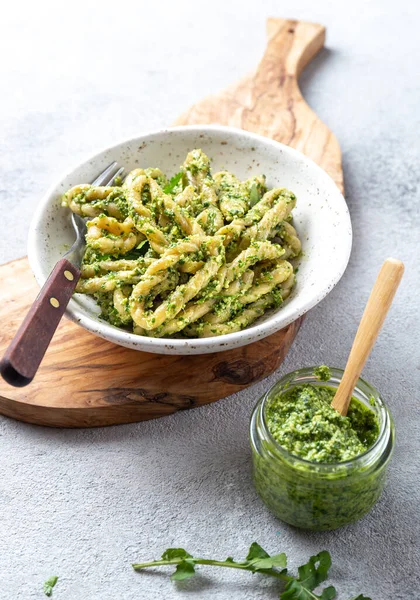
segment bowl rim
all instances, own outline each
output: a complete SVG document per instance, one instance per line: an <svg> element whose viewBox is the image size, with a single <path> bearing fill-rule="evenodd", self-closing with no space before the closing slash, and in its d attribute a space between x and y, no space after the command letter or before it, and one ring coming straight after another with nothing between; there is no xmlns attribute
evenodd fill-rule
<svg viewBox="0 0 420 600"><path fill-rule="evenodd" d="M266 321L252 325L240 331L213 337L199 338L155 338L138 335L113 326L105 321L98 321L91 317L71 299L65 312L67 318L98 336L120 345L139 350L157 352L161 349L170 349L172 354L176 354L176 350L190 349L198 353L215 352L245 345L266 337L286 327L298 319L325 298L343 276L350 258L353 237L351 220L347 204L343 195L330 175L310 158L293 148L270 138L238 128L215 124L176 126L149 131L141 132L136 136L125 138L110 145L104 146L69 168L50 185L38 203L30 223L27 246L29 263L38 284L42 287L48 276L44 275L38 249L37 227L45 209L57 195L57 189L66 178L83 165L96 159L102 154L123 145L134 143L174 132L190 131L200 133L223 132L238 137L244 137L285 152L301 163L309 165L333 183L336 189L341 206L342 217L347 218L348 236L344 236L341 248L341 259L334 275L323 285L322 289L308 301L296 312L284 320L281 310L272 314Z"/></svg>

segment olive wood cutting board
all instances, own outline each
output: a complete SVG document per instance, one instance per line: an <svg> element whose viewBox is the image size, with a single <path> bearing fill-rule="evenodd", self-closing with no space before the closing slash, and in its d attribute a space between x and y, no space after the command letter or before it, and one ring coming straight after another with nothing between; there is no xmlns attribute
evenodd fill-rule
<svg viewBox="0 0 420 600"><path fill-rule="evenodd" d="M301 318L284 329L264 339L247 346L214 354L191 356L170 356L139 352L114 345L91 334L66 319L61 322L34 381L25 388L13 388L0 379L0 413L26 422L57 427L88 427L127 423L155 418L215 401L247 387L269 375L279 366L287 353L300 327ZM343 192L343 181L340 148L335 137L304 101L298 86L298 76L305 66L325 44L325 28L321 25L291 20L269 19L267 25L268 42L264 55L256 70L219 94L204 99L193 106L176 121L177 125L215 123L237 127L270 137L300 150L327 171ZM0 266L0 357L5 350L38 292L38 288L29 267L27 258Z"/></svg>

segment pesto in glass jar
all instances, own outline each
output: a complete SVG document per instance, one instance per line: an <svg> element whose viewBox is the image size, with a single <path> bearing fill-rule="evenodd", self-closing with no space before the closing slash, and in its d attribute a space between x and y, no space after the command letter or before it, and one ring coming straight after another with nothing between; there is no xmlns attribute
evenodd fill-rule
<svg viewBox="0 0 420 600"><path fill-rule="evenodd" d="M376 389L360 379L357 383L347 417L342 417L329 405L344 372L333 368L328 381L320 381L319 369L309 368L286 375L258 402L251 419L251 441L255 487L263 501L277 517L290 524L298 527L316 530L334 529L359 519L370 510L380 496L384 483L385 469L392 452L394 441L394 429L392 419Z"/></svg>

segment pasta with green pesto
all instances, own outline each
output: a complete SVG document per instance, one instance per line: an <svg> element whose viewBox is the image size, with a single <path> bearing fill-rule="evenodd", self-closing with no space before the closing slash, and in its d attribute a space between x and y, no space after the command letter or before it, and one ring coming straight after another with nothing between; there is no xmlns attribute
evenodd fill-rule
<svg viewBox="0 0 420 600"><path fill-rule="evenodd" d="M294 260L301 254L301 243L292 222L292 211L296 203L296 195L284 188L267 189L264 175L241 181L227 170L212 174L209 159L199 148L189 152L178 174L168 180L159 168L136 169L130 172L123 182L109 186L76 185L63 195L62 206L87 219L86 248L76 292L93 296L100 308L102 318L114 325L144 336L155 337L208 337L236 332L250 325L270 308L279 307L291 292L295 282Z"/></svg>

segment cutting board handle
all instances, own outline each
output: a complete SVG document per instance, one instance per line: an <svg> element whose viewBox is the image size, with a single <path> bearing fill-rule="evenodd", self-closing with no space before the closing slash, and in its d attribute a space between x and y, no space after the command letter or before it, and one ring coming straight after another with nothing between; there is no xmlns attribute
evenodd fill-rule
<svg viewBox="0 0 420 600"><path fill-rule="evenodd" d="M307 155L324 169L333 179L342 192L344 187L339 144L334 135L307 104L299 89L298 78L303 68L324 46L326 31L325 27L319 24L288 19L269 18L267 22L267 46L257 68L239 81L217 94L209 96L196 103L176 120L175 125L189 125L214 123L243 129L275 140L292 147Z"/></svg>
<svg viewBox="0 0 420 600"><path fill-rule="evenodd" d="M324 46L326 31L325 27L319 24L292 20L269 18L267 22L267 32L268 40L266 50L257 70L260 79L268 87L275 86L278 90L278 86L283 86L287 78L297 79L305 66L319 51Z"/></svg>

